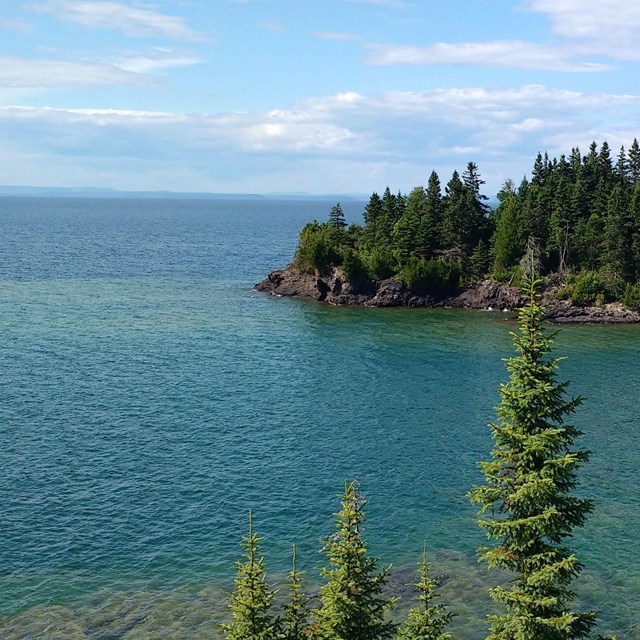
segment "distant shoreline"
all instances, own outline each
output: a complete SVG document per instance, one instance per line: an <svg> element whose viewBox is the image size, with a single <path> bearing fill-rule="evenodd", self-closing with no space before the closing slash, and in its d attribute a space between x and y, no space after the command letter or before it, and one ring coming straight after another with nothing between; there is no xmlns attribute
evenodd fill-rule
<svg viewBox="0 0 640 640"><path fill-rule="evenodd" d="M299 193L232 193L198 192L150 191L131 191L103 188L49 187L15 186L0 186L0 197L37 197L70 198L140 199L201 200L255 200L276 201L280 200L295 201L307 201L334 202L338 199L351 202L366 202L368 196L361 194L324 194L320 195Z"/></svg>

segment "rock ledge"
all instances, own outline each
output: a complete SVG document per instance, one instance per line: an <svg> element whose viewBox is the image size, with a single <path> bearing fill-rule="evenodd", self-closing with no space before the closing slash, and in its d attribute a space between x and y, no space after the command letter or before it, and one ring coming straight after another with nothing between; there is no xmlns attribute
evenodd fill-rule
<svg viewBox="0 0 640 640"><path fill-rule="evenodd" d="M256 284L255 289L272 295L310 299L329 304L346 306L434 308L439 307L511 312L522 306L526 300L517 288L485 281L459 289L445 288L435 288L412 290L397 280L351 282L345 279L340 268L333 268L328 276L298 270L291 264L285 268L270 272L267 278ZM555 289L548 289L543 293L542 303L547 312L547 320L556 323L640 323L640 313L624 308L620 303L613 303L598 307L579 307L555 298Z"/></svg>

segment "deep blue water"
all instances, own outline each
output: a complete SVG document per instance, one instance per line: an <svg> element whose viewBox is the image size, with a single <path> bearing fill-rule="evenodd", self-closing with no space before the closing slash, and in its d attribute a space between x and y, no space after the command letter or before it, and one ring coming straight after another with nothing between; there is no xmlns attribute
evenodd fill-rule
<svg viewBox="0 0 640 640"><path fill-rule="evenodd" d="M367 538L374 553L403 572L414 566L426 536L437 568L451 577L445 593L459 615L456 625L467 639L484 637L484 575L473 554L483 540L465 494L480 478L474 463L487 457L491 444L486 423L493 418L498 384L507 379L502 359L511 355L511 322L501 315L452 311L344 309L257 294L251 287L269 271L291 260L299 228L310 218L325 219L331 203L255 200L211 201L0 198L0 638L214 638L239 547L250 507L274 578L286 571L291 543L300 545L300 564L316 579L322 537L330 533L343 478L358 478L369 501ZM581 494L595 499L597 510L572 543L586 568L576 587L583 605L601 609L601 630L640 639L640 542L638 399L640 327L564 327L557 339L557 351L565 356L560 377L574 381L570 390L587 398L574 421L585 433L580 444L594 453L581 474ZM342 203L349 219L358 220L361 203Z"/></svg>

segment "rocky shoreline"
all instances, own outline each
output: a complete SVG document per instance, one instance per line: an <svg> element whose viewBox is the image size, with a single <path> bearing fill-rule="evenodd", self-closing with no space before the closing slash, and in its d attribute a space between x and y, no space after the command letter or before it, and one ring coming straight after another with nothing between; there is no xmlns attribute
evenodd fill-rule
<svg viewBox="0 0 640 640"><path fill-rule="evenodd" d="M350 282L344 278L340 268L333 268L329 276L321 277L317 274L299 270L289 264L285 269L273 270L268 277L255 285L255 290L273 295L309 299L333 305L348 306L428 308L459 308L492 311L513 312L524 304L524 298L518 288L489 282L484 282L468 286L461 289L433 288L422 290L410 290L399 280L391 279L379 281ZM542 296L542 303L546 310L548 320L555 323L627 324L640 322L640 313L624 308L620 303L610 303L600 307L584 307L572 305L570 301L557 300L554 289L547 289Z"/></svg>

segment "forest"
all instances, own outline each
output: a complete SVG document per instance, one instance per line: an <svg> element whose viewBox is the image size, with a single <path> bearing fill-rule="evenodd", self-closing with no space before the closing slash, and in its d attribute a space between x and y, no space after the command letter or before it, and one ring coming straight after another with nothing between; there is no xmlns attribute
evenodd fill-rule
<svg viewBox="0 0 640 640"><path fill-rule="evenodd" d="M347 225L339 202L331 210L327 222L312 221L301 230L294 261L296 268L327 273L332 267L341 266L345 277L352 281L397 278L413 289L436 287L457 287L487 279L518 285L522 276L522 260L532 251L537 271L558 288L558 297L571 299L574 304L597 305L616 300L633 309L640 308L640 145L635 138L627 151L623 145L614 159L607 142L591 144L585 156L577 147L558 159L538 152L529 178L524 177L519 184L507 179L497 195L497 206L490 207L481 187L484 183L476 163L469 162L462 174L455 170L445 187L434 170L425 186L417 186L408 194L392 193L388 186L382 196L374 192L363 211L364 225Z"/></svg>

